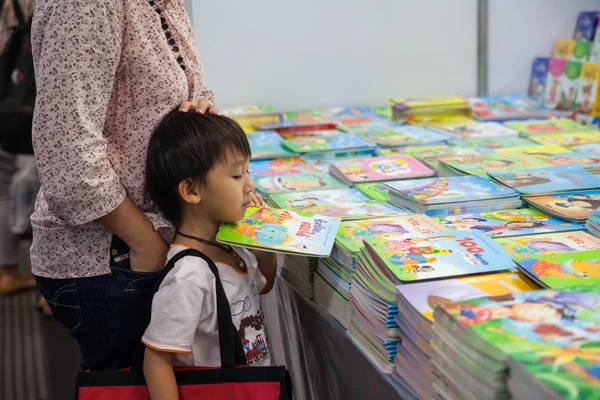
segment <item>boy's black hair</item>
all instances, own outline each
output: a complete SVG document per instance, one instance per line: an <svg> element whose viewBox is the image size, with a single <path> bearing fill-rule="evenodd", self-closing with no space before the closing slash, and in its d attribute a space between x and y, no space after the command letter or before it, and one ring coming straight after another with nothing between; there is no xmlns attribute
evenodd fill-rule
<svg viewBox="0 0 600 400"><path fill-rule="evenodd" d="M181 216L181 206L178 186L181 181L190 178L196 179L202 182L206 179L207 173L216 163L224 161L228 154L238 155L249 159L251 155L250 146L246 135L240 126L233 120L224 116L174 110L161 121L150 138L147 154L146 177L146 189L149 197L157 206L161 213L175 225L179 225Z"/></svg>

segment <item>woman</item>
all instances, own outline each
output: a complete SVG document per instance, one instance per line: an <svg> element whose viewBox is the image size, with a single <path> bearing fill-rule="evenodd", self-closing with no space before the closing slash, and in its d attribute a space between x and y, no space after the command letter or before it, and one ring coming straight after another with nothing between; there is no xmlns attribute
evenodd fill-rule
<svg viewBox="0 0 600 400"><path fill-rule="evenodd" d="M39 286L56 316L79 342L82 369L112 370L130 366L134 346L138 344L148 320L148 303L165 262L167 247L174 233L171 226L144 195L144 178L146 147L153 129L166 114L177 107L184 111L217 113L212 92L205 87L203 73L193 38L191 25L181 0L130 1L116 0L38 0L32 27L32 40L38 91L34 119L33 137L41 183L41 189L33 217L32 268Z"/></svg>

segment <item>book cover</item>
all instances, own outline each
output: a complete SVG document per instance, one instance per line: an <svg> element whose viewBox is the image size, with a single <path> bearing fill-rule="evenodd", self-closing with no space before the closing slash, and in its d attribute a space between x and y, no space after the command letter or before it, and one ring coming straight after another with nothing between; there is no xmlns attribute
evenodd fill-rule
<svg viewBox="0 0 600 400"><path fill-rule="evenodd" d="M223 224L217 235L218 241L243 247L254 248L269 251L320 257L326 257L330 254L340 223L340 219L320 216L301 216L291 211L275 209L264 207L252 207L247 210L245 218L240 222L233 224Z"/></svg>
<svg viewBox="0 0 600 400"><path fill-rule="evenodd" d="M514 260L526 274L543 286L553 289L557 289L589 284L600 284L600 250L591 250L589 251L582 251L550 254L536 255L525 258L518 258Z"/></svg>
<svg viewBox="0 0 600 400"><path fill-rule="evenodd" d="M545 159L547 163L557 166L566 165L576 165L582 167L590 165L600 165L600 153L596 152L575 152L573 153L566 153L550 155Z"/></svg>
<svg viewBox="0 0 600 400"><path fill-rule="evenodd" d="M570 147L570 151L571 150L575 152L588 153L595 153L600 152L600 142L593 142L595 143L590 143L579 145L575 145Z"/></svg>
<svg viewBox="0 0 600 400"><path fill-rule="evenodd" d="M566 59L570 61L587 62L589 58L592 48L594 42L588 41L580 40L575 43L572 53Z"/></svg>
<svg viewBox="0 0 600 400"><path fill-rule="evenodd" d="M308 127L319 127L323 126L323 129L329 129L330 122L325 118L317 116L310 116L300 116L295 118L291 118L285 117L285 119L280 121L274 122L267 122L259 123L255 126L259 129L264 130L272 130L285 128Z"/></svg>
<svg viewBox="0 0 600 400"><path fill-rule="evenodd" d="M468 275L507 270L515 267L512 258L503 249L487 236L478 232L464 232L458 231L449 233L421 235L396 241L392 238L378 238L368 239L364 241L371 257L377 257L399 281L408 282L429 279Z"/></svg>
<svg viewBox="0 0 600 400"><path fill-rule="evenodd" d="M470 145L475 146L479 146L491 149L497 151L504 148L521 148L536 145L536 143L528 139L517 136L507 136L509 137L494 138L496 137L478 138L473 138L463 139Z"/></svg>
<svg viewBox="0 0 600 400"><path fill-rule="evenodd" d="M418 140L398 131L399 132L367 132L355 134L355 135L363 140L368 141L370 144L379 146L384 148L388 147L392 147L410 145L416 145L420 143Z"/></svg>
<svg viewBox="0 0 600 400"><path fill-rule="evenodd" d="M379 133L392 135L398 133L400 128L404 125L392 121L386 120L379 120L364 124L357 124L346 126L339 126L338 129L343 132L353 134Z"/></svg>
<svg viewBox="0 0 600 400"><path fill-rule="evenodd" d="M386 184L390 189L390 192L400 192L402 196L422 204L458 203L499 197L498 198L516 195L515 191L504 186L473 176L461 176L457 177L451 177L429 178L395 182L390 182Z"/></svg>
<svg viewBox="0 0 600 400"><path fill-rule="evenodd" d="M355 188L363 193L370 198L377 201L385 203L389 201L390 197L389 196L389 191L386 185L383 183L372 182L374 183L364 183L355 185Z"/></svg>
<svg viewBox="0 0 600 400"><path fill-rule="evenodd" d="M537 158L549 163L548 158L558 154L562 155L564 153L570 153L569 149L556 145L542 145L533 143L535 144L529 146L517 147L509 147L496 149L496 152L501 153L523 153Z"/></svg>
<svg viewBox="0 0 600 400"><path fill-rule="evenodd" d="M508 252L516 258L526 258L533 255L592 250L600 248L600 239L597 238L583 231L574 231L572 232L556 232L505 238L495 238L494 240L504 248Z"/></svg>
<svg viewBox="0 0 600 400"><path fill-rule="evenodd" d="M486 176L486 171L491 170L513 170L533 168L542 168L550 165L532 156L521 153L499 153L497 154L489 154L478 156L461 156L455 157L450 161L444 161L442 162L453 169L463 173L478 176Z"/></svg>
<svg viewBox="0 0 600 400"><path fill-rule="evenodd" d="M537 208L548 210L565 218L576 219L586 219L592 216L600 216L600 189L595 191L566 193L531 197L526 198L526 201Z"/></svg>
<svg viewBox="0 0 600 400"><path fill-rule="evenodd" d="M570 52L565 55L565 59L557 58L552 58L549 63L547 81L543 104L549 108L554 109L556 108L560 101L560 91L565 79L564 75L567 62L566 57Z"/></svg>
<svg viewBox="0 0 600 400"><path fill-rule="evenodd" d="M433 322L433 311L436 306L482 297L503 295L540 289L540 288L522 273L518 272L501 272L489 274L471 276L460 278L438 280L427 282L419 282L408 285L397 285L397 291L413 308L429 321Z"/></svg>
<svg viewBox="0 0 600 400"><path fill-rule="evenodd" d="M575 102L581 87L581 81L580 77L581 75L582 63L577 61L567 61L561 82L561 85L559 89L559 99L558 103L555 107L556 110L563 111L571 111L575 109Z"/></svg>
<svg viewBox="0 0 600 400"><path fill-rule="evenodd" d="M600 179L592 174L576 166L563 166L565 165L535 169L505 171L488 171L487 173L495 180L517 191L523 195L540 195L577 190L590 190L600 188Z"/></svg>
<svg viewBox="0 0 600 400"><path fill-rule="evenodd" d="M600 65L593 63L584 63L581 72L581 89L577 97L576 105L576 109L578 112L596 117L600 115L600 94L599 90L600 72Z"/></svg>
<svg viewBox="0 0 600 400"><path fill-rule="evenodd" d="M417 126L406 125L383 131L375 131L358 133L359 136L365 140L372 142L382 147L389 147L415 145L423 145L433 143L439 143L444 142L452 138L450 135Z"/></svg>
<svg viewBox="0 0 600 400"><path fill-rule="evenodd" d="M331 163L332 169L336 169L345 176L348 181L353 182L360 182L379 181L401 179L405 179L417 177L434 175L434 172L417 159L409 155L398 155L396 156L388 156L354 160L341 161Z"/></svg>
<svg viewBox="0 0 600 400"><path fill-rule="evenodd" d="M348 187L327 173L321 172L314 173L279 176L272 176L259 178L254 180L257 190L268 195L279 193L309 191L330 189Z"/></svg>
<svg viewBox="0 0 600 400"><path fill-rule="evenodd" d="M453 230L477 230L493 237L505 237L537 234L541 233L580 230L584 229L584 225L580 224L563 221L549 216L531 208L524 208L522 209L512 209L490 212L461 214L432 218L436 221Z"/></svg>
<svg viewBox="0 0 600 400"><path fill-rule="evenodd" d="M550 115L550 110L545 108L542 104L541 99L534 99L527 95L521 94L516 95L480 97L469 99L469 103L474 117L481 121L502 121L529 118L542 118Z"/></svg>
<svg viewBox="0 0 600 400"><path fill-rule="evenodd" d="M572 53L575 46L576 42L575 40L558 40L555 45L554 49L554 53L553 57L556 59L566 60Z"/></svg>
<svg viewBox="0 0 600 400"><path fill-rule="evenodd" d="M311 192L275 194L269 197L270 201L278 207L303 213L308 213L340 218L346 220L370 218L396 215L409 214L409 212L398 208L388 204L382 204L371 199L356 189L347 188L343 189L322 190Z"/></svg>
<svg viewBox="0 0 600 400"><path fill-rule="evenodd" d="M281 143L283 139L274 131L255 131L255 132L246 132L251 149L253 160L267 159L274 158L285 157L295 154L284 148Z"/></svg>
<svg viewBox="0 0 600 400"><path fill-rule="evenodd" d="M538 57L533 60L530 78L528 94L530 96L535 100L541 103L543 102L546 85L547 81L548 71L550 59L546 57Z"/></svg>
<svg viewBox="0 0 600 400"><path fill-rule="evenodd" d="M569 148L572 146L576 146L591 143L600 143L600 132L592 130L591 131L588 126L588 130L584 132L573 132L569 133L567 132L560 134L542 135L538 135L531 137L531 140L543 144L557 145Z"/></svg>
<svg viewBox="0 0 600 400"><path fill-rule="evenodd" d="M269 160L263 160L251 161L249 167L249 173L252 178L286 175L306 174L320 171L318 167L310 164L304 160L298 157L290 157L288 158L281 158Z"/></svg>
<svg viewBox="0 0 600 400"><path fill-rule="evenodd" d="M448 229L424 215L414 215L400 216L344 222L340 226L336 239L336 243L347 249L350 253L358 253L363 247L363 240L375 238L385 238L392 237L397 240L403 237L426 234L430 234L447 231Z"/></svg>
<svg viewBox="0 0 600 400"><path fill-rule="evenodd" d="M442 125L464 125L478 122L475 119L462 115L451 114L447 115L433 115L428 115L411 117L411 125L433 128Z"/></svg>
<svg viewBox="0 0 600 400"><path fill-rule="evenodd" d="M424 162L432 168L437 168L440 162L452 159L457 156L475 156L494 153L494 150L483 147L459 147L437 146L411 146L411 147L388 149L383 149L379 152L383 155L404 154L408 154Z"/></svg>
<svg viewBox="0 0 600 400"><path fill-rule="evenodd" d="M598 11L582 11L579 15L576 24L575 30L573 36L573 40L580 41L592 41L597 40L595 33L597 29L598 23Z"/></svg>
<svg viewBox="0 0 600 400"><path fill-rule="evenodd" d="M293 152L300 153L320 152L324 151L350 149L365 148L367 149L376 147L373 144L367 141L363 140L359 137L352 135L343 134L338 131L329 131L327 132L322 132L319 136L305 137L300 137L289 139L283 139L282 144Z"/></svg>
<svg viewBox="0 0 600 400"><path fill-rule="evenodd" d="M590 128L570 119L564 118L560 119L533 120L521 121L508 121L503 124L527 136L538 134L556 134L566 132L590 131Z"/></svg>
<svg viewBox="0 0 600 400"><path fill-rule="evenodd" d="M392 105L397 106L402 109L414 108L431 107L465 106L467 105L466 99L458 96L432 96L418 99L400 98L393 98L388 102Z"/></svg>
<svg viewBox="0 0 600 400"><path fill-rule="evenodd" d="M521 352L545 349L550 345L566 348L571 348L579 343L598 341L598 326L600 320L598 288L587 285L567 291L544 290L514 293L500 296L478 298L457 303L441 305L440 310L435 312L435 316L442 312L450 315L458 322L468 327L468 331L483 340L488 350L484 352L497 359L506 359L507 355Z"/></svg>
<svg viewBox="0 0 600 400"><path fill-rule="evenodd" d="M518 132L504 125L494 122L480 122L478 123L463 125L452 125L440 126L439 129L442 129L450 133L458 135L464 138L498 137L505 136L517 136Z"/></svg>

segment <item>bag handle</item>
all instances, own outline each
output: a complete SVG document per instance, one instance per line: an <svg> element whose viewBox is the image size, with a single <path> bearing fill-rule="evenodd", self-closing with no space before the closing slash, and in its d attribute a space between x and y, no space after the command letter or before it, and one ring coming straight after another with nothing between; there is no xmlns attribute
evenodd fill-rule
<svg viewBox="0 0 600 400"><path fill-rule="evenodd" d="M233 368L237 365L246 365L246 358L239 335L232 320L229 302L221 282L218 270L215 264L211 259L201 252L195 249L187 249L178 253L171 258L162 272L161 277L158 281L155 290L156 294L164 278L174 267L177 262L185 257L190 256L202 258L208 265L215 278L219 342L221 362L221 368ZM132 365L132 369L142 369L145 347L140 340L138 348L134 352Z"/></svg>

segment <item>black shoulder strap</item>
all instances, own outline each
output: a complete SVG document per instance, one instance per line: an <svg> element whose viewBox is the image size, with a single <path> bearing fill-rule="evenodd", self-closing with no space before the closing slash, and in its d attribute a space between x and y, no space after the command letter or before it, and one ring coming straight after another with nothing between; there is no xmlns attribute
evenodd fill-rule
<svg viewBox="0 0 600 400"><path fill-rule="evenodd" d="M175 264L183 258L189 256L202 258L208 265L215 277L215 281L217 300L217 313L221 363L222 367L227 367L232 368L238 365L246 365L246 358L239 335L232 320L229 302L221 282L218 270L215 264L211 259L201 252L195 249L188 249L178 253L170 259L165 268L162 275L162 279L158 283L156 289L157 290L165 276L174 268Z"/></svg>
<svg viewBox="0 0 600 400"><path fill-rule="evenodd" d="M22 9L20 5L19 0L12 0L14 13L17 20L19 24L19 28L22 28L26 23L25 17L23 13Z"/></svg>

